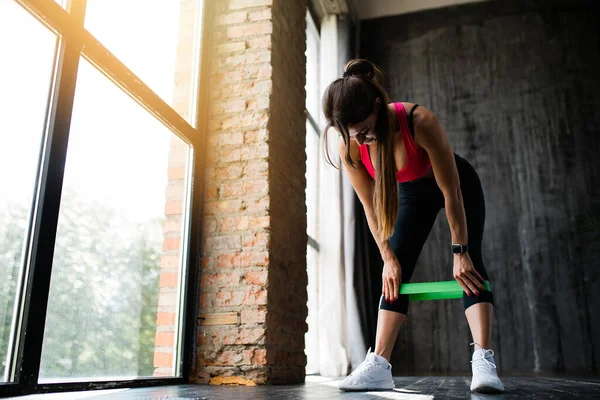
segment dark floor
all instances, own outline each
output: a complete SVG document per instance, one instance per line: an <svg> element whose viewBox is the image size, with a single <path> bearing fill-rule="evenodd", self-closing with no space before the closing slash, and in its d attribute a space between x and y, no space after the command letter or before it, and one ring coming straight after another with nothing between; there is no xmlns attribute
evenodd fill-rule
<svg viewBox="0 0 600 400"><path fill-rule="evenodd" d="M118 399L127 400L155 399L166 400L209 400L249 400L334 399L386 399L419 400L466 399L490 400L495 399L600 399L600 379L581 379L526 377L503 377L503 382L507 390L505 394L496 395L471 393L469 389L470 377L394 377L396 389L392 391L372 392L343 392L338 389L339 379L327 378L316 376L306 376L306 383L297 385L244 387L234 386L186 385L135 389L92 391L81 393L64 393L24 396L17 399L28 400L75 399L114 400Z"/></svg>

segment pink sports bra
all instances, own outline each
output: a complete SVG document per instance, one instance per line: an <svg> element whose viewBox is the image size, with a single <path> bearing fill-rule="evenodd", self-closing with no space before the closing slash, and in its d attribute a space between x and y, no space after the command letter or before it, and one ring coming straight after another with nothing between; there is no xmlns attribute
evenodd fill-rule
<svg viewBox="0 0 600 400"><path fill-rule="evenodd" d="M432 165L426 151L415 142L413 135L409 127L409 123L403 104L395 101L394 105L397 118L398 118L402 140L406 154L406 161L405 165L401 170L397 171L397 178L398 182L405 182L414 180L420 178L426 174ZM361 160L372 178L375 179L375 172L370 157L367 145L364 144L359 146ZM414 110L418 105L415 105L411 111L411 117Z"/></svg>

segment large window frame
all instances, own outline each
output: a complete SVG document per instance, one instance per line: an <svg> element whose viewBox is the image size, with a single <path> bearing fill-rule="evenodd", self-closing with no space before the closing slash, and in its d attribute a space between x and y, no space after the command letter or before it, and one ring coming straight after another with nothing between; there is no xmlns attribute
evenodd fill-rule
<svg viewBox="0 0 600 400"><path fill-rule="evenodd" d="M312 374L318 373L318 366L315 359L315 354L319 345L316 339L318 332L318 279L320 248L319 239L319 208L320 188L321 134L322 130L321 125L320 98L320 50L321 36L309 8L306 14L307 76L305 112L306 119L307 187L313 185L313 191L307 191L306 203L307 207L307 270L309 278L308 290L309 314L307 320L310 328L305 337L306 343L307 359L306 374Z"/></svg>
<svg viewBox="0 0 600 400"><path fill-rule="evenodd" d="M31 217L30 238L20 293L15 301L19 308L14 332L11 361L8 374L10 382L0 383L0 397L49 392L139 387L188 383L193 360L194 327L197 313L196 302L199 275L197 269L202 262L201 250L203 174L205 154L207 87L201 83L207 82L208 53L201 50L195 75L196 117L192 125L184 119L84 28L86 0L69 0L65 11L55 0L10 0L19 4L50 30L59 35L49 96L42 148ZM180 332L182 339L176 349L176 371L181 372L179 377L141 378L122 380L58 383L38 383L54 251L65 166L79 61L82 56L110 80L191 147L191 155L188 173L190 189L185 230L183 267L181 275ZM202 30L200 47L205 49L210 31L205 21L210 21L213 13L212 2L199 0L202 18L197 28Z"/></svg>
<svg viewBox="0 0 600 400"><path fill-rule="evenodd" d="M317 90L320 90L319 77L319 55L320 35L312 16L309 11L307 13L307 35L311 35L317 44L316 53L317 57L316 64ZM305 114L308 124L311 128L307 135L316 135L320 143L322 129L319 122L320 118L320 114L314 115L305 106ZM317 253L320 252L317 234L313 237L308 233L308 245L314 249ZM317 190L315 202L316 215L311 217L316 219L318 224L318 197L319 190L317 181ZM317 176L319 172L319 162L314 165L307 165L307 168L314 168ZM307 40L307 46L310 46L309 40ZM318 225L315 227L318 232Z"/></svg>

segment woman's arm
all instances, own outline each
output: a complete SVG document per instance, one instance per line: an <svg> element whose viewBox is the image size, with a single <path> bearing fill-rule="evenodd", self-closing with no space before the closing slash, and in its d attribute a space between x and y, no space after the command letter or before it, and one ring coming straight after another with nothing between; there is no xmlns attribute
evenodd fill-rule
<svg viewBox="0 0 600 400"><path fill-rule="evenodd" d="M374 215L373 200L373 193L374 187L370 176L361 161L358 144L352 140L350 142L350 154L354 164L354 168L348 165L346 159L346 146L342 138L340 138L339 145L339 154L346 169L349 179L363 206L370 230L378 245L382 258L384 261L394 254L388 240L379 240L377 234L378 225Z"/></svg>
<svg viewBox="0 0 600 400"><path fill-rule="evenodd" d="M444 196L446 213L450 228L453 243L467 244L468 240L467 226L459 178L452 147L442 124L432 111L420 106L418 119L415 112L415 141L428 152L435 179Z"/></svg>
<svg viewBox="0 0 600 400"><path fill-rule="evenodd" d="M426 150L430 158L435 179L444 196L446 213L451 233L452 243L468 244L468 235L466 217L460 185L459 175L456 165L453 151L444 128L434 113L423 107L415 121L415 141ZM476 287L484 290L479 280L483 282L483 279L473 266L468 253L454 256L454 276L461 284L467 294L473 293L478 294Z"/></svg>
<svg viewBox="0 0 600 400"><path fill-rule="evenodd" d="M353 140L350 141L350 154L355 166L354 168L348 165L346 161L346 145L340 137L339 152L340 156L346 168L350 181L356 192L364 208L368 224L372 234L376 241L384 264L382 274L382 293L388 302L393 302L398 299L400 286L402 278L401 266L388 240L380 240L377 235L378 227L374 213L373 202L373 196L374 186L370 176L361 161L358 144Z"/></svg>

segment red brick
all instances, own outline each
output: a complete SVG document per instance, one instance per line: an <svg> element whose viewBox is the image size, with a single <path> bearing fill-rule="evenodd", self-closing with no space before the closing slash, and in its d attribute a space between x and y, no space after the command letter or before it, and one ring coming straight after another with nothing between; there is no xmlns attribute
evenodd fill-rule
<svg viewBox="0 0 600 400"><path fill-rule="evenodd" d="M266 8L264 9L250 12L248 15L248 20L253 21L269 20L272 19L272 15L271 10L270 8Z"/></svg>
<svg viewBox="0 0 600 400"><path fill-rule="evenodd" d="M224 218L221 223L221 231L223 232L244 230L248 229L248 216L240 216L238 217L234 217Z"/></svg>
<svg viewBox="0 0 600 400"><path fill-rule="evenodd" d="M264 212L269 210L270 202L270 196L266 195L256 199L249 199L244 201L243 207L245 211L249 213ZM265 227L264 221L260 220L254 220L250 222L250 227L253 229L258 226L254 224L260 223L259 227ZM269 221L267 221L265 226L268 226Z"/></svg>
<svg viewBox="0 0 600 400"><path fill-rule="evenodd" d="M214 200L218 198L218 187L213 184L214 185L207 185L206 190L206 198L210 200Z"/></svg>
<svg viewBox="0 0 600 400"><path fill-rule="evenodd" d="M175 292L172 292L168 293L160 293L159 296L158 305L162 307L163 306L175 306L177 302L177 293Z"/></svg>
<svg viewBox="0 0 600 400"><path fill-rule="evenodd" d="M223 273L211 274L203 274L201 281L201 289L212 289L226 287L234 287L238 286L240 281L240 277L238 272L221 272Z"/></svg>
<svg viewBox="0 0 600 400"><path fill-rule="evenodd" d="M154 367L172 367L173 365L173 354L169 353L155 352L154 355Z"/></svg>
<svg viewBox="0 0 600 400"><path fill-rule="evenodd" d="M248 45L248 48L253 49L270 49L272 45L272 42L271 35L265 35L263 36L259 36L254 38L247 41Z"/></svg>
<svg viewBox="0 0 600 400"><path fill-rule="evenodd" d="M220 86L219 88L213 88L211 94L216 99L222 99L235 97L239 96L239 93L244 93L248 96L267 96L271 94L272 86L271 81L267 80L258 81L254 80L250 81L234 82L229 82Z"/></svg>
<svg viewBox="0 0 600 400"><path fill-rule="evenodd" d="M211 63L211 67L214 69L235 68L246 65L253 65L259 63L268 63L271 59L271 53L267 50L260 49L260 51L255 51L251 52L247 51L241 54L228 55L220 58L214 58ZM215 115L226 112L238 112L246 110L244 103L244 108L240 108L236 110L231 107L224 110L216 105L211 107L211 114Z"/></svg>
<svg viewBox="0 0 600 400"><path fill-rule="evenodd" d="M202 268L205 269L214 268L216 267L216 263L214 258L212 257L204 257L202 261Z"/></svg>
<svg viewBox="0 0 600 400"><path fill-rule="evenodd" d="M233 164L235 165L231 165L221 168L217 168L215 173L216 175L216 179L220 181L225 180L237 179L242 177L242 173L243 169L242 165Z"/></svg>
<svg viewBox="0 0 600 400"><path fill-rule="evenodd" d="M268 271L266 270L261 270L259 271L250 271L245 274L244 279L248 285L252 285L265 286L267 281L268 275Z"/></svg>
<svg viewBox="0 0 600 400"><path fill-rule="evenodd" d="M228 213L239 212L241 211L242 201L241 199L227 199L229 200L224 200L208 202L205 205L205 213L208 215L213 215L217 213Z"/></svg>
<svg viewBox="0 0 600 400"><path fill-rule="evenodd" d="M261 180L246 181L231 183L224 183L221 187L220 193L223 198L244 196L251 195L257 195L266 194L268 191L268 181L263 179L259 179Z"/></svg>
<svg viewBox="0 0 600 400"><path fill-rule="evenodd" d="M268 161L264 160L260 160L258 161L253 161L247 164L243 169L243 175L247 178L257 177L262 176L268 176Z"/></svg>
<svg viewBox="0 0 600 400"><path fill-rule="evenodd" d="M261 35L273 33L273 24L269 21L262 22L255 22L247 24L243 24L234 26L227 28L227 39L233 39L246 38L258 35Z"/></svg>
<svg viewBox="0 0 600 400"><path fill-rule="evenodd" d="M167 200L183 200L183 196L185 191L185 186L182 181L172 181L167 185L167 189L165 194L167 198Z"/></svg>
<svg viewBox="0 0 600 400"><path fill-rule="evenodd" d="M266 310L260 309L243 309L241 312L241 323L246 324L265 323L266 319Z"/></svg>
<svg viewBox="0 0 600 400"><path fill-rule="evenodd" d="M239 234L237 235L230 235L224 236L210 237L206 238L205 243L205 250L209 251L230 250L241 249L241 238Z"/></svg>
<svg viewBox="0 0 600 400"><path fill-rule="evenodd" d="M170 216L168 215L173 215L182 214L183 206L183 202L179 201L168 201L165 206L165 215Z"/></svg>
<svg viewBox="0 0 600 400"><path fill-rule="evenodd" d="M232 129L249 130L262 128L266 127L268 120L268 113L261 111L253 113L244 113L232 116L221 121L221 128L224 130ZM239 156L241 159L241 151Z"/></svg>
<svg viewBox="0 0 600 400"><path fill-rule="evenodd" d="M268 131L265 129L259 129L261 130L257 130L246 132L244 136L244 143L249 144L253 144L265 142L268 138Z"/></svg>
<svg viewBox="0 0 600 400"><path fill-rule="evenodd" d="M160 278L160 287L178 287L179 281L179 274L177 273L161 273Z"/></svg>
<svg viewBox="0 0 600 400"><path fill-rule="evenodd" d="M180 234L182 229L181 215L173 215L171 216L166 218L164 224L163 229L163 233L166 234Z"/></svg>
<svg viewBox="0 0 600 400"><path fill-rule="evenodd" d="M240 145L244 143L244 135L241 133L232 133L228 134L223 134L211 135L209 139L209 147L215 147L227 145Z"/></svg>
<svg viewBox="0 0 600 400"><path fill-rule="evenodd" d="M242 99L237 99L233 100L215 102L211 103L210 108L210 115L216 115L230 113L242 112L246 110L246 101ZM245 55L240 56L235 56L227 57L227 59L233 59L239 57L245 57Z"/></svg>
<svg viewBox="0 0 600 400"><path fill-rule="evenodd" d="M232 162L241 161L242 157L242 150L240 149L234 149L223 147L219 149L218 153L217 153L220 161L226 163Z"/></svg>
<svg viewBox="0 0 600 400"><path fill-rule="evenodd" d="M264 247L268 246L269 242L269 236L268 232L253 232L248 234L244 237L243 244L244 247L257 247L259 246Z"/></svg>
<svg viewBox="0 0 600 400"><path fill-rule="evenodd" d="M238 329L224 330L217 333L220 337L220 342L224 345L254 344L259 344L264 343L265 339L266 331L264 328L254 328L250 329Z"/></svg>
<svg viewBox="0 0 600 400"><path fill-rule="evenodd" d="M269 155L269 145L266 143L260 143L262 144L245 146L242 150L241 159L243 160L266 159Z"/></svg>
<svg viewBox="0 0 600 400"><path fill-rule="evenodd" d="M268 228L270 223L270 217L268 216L261 216L259 217L249 217L249 226L254 229L263 228Z"/></svg>
<svg viewBox="0 0 600 400"><path fill-rule="evenodd" d="M246 251L240 261L242 267L259 266L268 266L269 262L269 253L265 251L263 252Z"/></svg>
<svg viewBox="0 0 600 400"><path fill-rule="evenodd" d="M241 253L237 252L235 253L229 253L218 255L216 265L218 268L233 268L241 266Z"/></svg>
<svg viewBox="0 0 600 400"><path fill-rule="evenodd" d="M227 253L219 255L217 259L217 267L220 268L245 267L256 266L267 266L269 263L269 254L265 251L243 251L245 252Z"/></svg>
<svg viewBox="0 0 600 400"><path fill-rule="evenodd" d="M252 290L244 292L244 297L242 303L244 305L267 305L267 291L263 289L259 290Z"/></svg>
<svg viewBox="0 0 600 400"><path fill-rule="evenodd" d="M240 42L226 43L217 46L217 52L220 54L224 54L243 51L246 50L246 43L242 41Z"/></svg>
<svg viewBox="0 0 600 400"><path fill-rule="evenodd" d="M264 6L268 6L272 5L273 0L230 0L228 7L231 10L242 9L256 7Z"/></svg>
<svg viewBox="0 0 600 400"><path fill-rule="evenodd" d="M236 350L225 350L220 353L209 365L219 366L242 365L250 365L250 357L245 358L244 354Z"/></svg>
<svg viewBox="0 0 600 400"><path fill-rule="evenodd" d="M175 254L173 255L162 255L161 258L161 269L176 269L180 267L180 263L181 259L179 254Z"/></svg>
<svg viewBox="0 0 600 400"><path fill-rule="evenodd" d="M160 326L165 326L174 325L176 320L176 314L173 312L158 312L157 315L157 325Z"/></svg>
<svg viewBox="0 0 600 400"><path fill-rule="evenodd" d="M249 111L259 110L264 109L268 109L270 106L270 99L266 98L261 98L257 99L252 99L248 101L248 105L247 107Z"/></svg>
<svg viewBox="0 0 600 400"><path fill-rule="evenodd" d="M176 179L182 179L185 177L186 167L174 167L168 169L168 178L169 180Z"/></svg>
<svg viewBox="0 0 600 400"><path fill-rule="evenodd" d="M253 365L263 365L267 363L266 360L266 349L254 349L256 350L252 350L251 363Z"/></svg>
<svg viewBox="0 0 600 400"><path fill-rule="evenodd" d="M179 250L180 248L180 241L181 243L180 237L175 237L173 238L166 238L163 243L163 250Z"/></svg>
<svg viewBox="0 0 600 400"><path fill-rule="evenodd" d="M217 227L217 221L215 218L211 218L205 217L204 222L204 226L203 231L205 235L207 235L215 232Z"/></svg>
<svg viewBox="0 0 600 400"><path fill-rule="evenodd" d="M246 22L248 14L244 11L239 11L231 13L227 14L221 15L217 18L217 25L223 25L236 24Z"/></svg>
<svg viewBox="0 0 600 400"><path fill-rule="evenodd" d="M156 336L155 337L155 345L159 347L169 347L174 346L174 332L157 332Z"/></svg>

